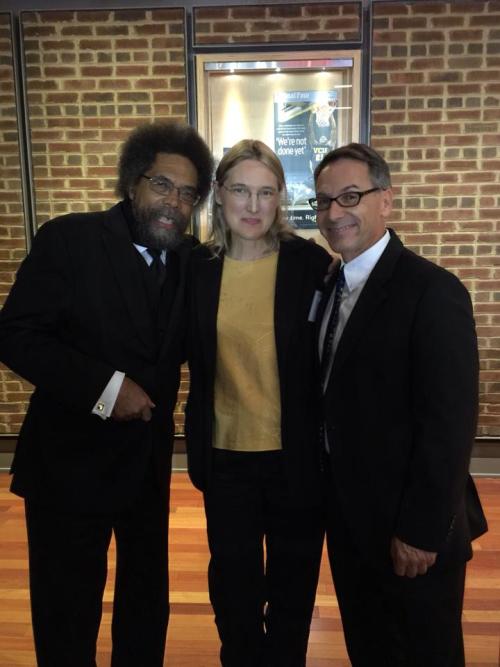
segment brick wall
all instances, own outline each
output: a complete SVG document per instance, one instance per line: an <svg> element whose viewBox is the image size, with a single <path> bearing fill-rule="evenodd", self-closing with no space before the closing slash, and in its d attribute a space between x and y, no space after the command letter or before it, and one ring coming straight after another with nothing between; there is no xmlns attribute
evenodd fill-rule
<svg viewBox="0 0 500 667"><path fill-rule="evenodd" d="M38 218L40 222L67 212L104 209L115 201L114 191L117 156L120 145L131 129L139 123L167 117L184 119L186 115L184 44L184 12L180 9L158 10L72 11L27 13L23 15L24 49L26 55L28 96Z"/></svg>
<svg viewBox="0 0 500 667"><path fill-rule="evenodd" d="M499 281L500 139L500 2L438 2L423 0L412 3L398 2L374 4L372 117L372 141L391 163L398 200L393 224L412 248L456 273L467 285L473 295L481 350L481 408L480 435L500 435L500 338ZM64 212L104 208L115 201L114 188L117 147L133 126L144 120L168 116L183 118L186 112L183 11L179 9L23 13L38 222ZM195 9L196 44L240 44L243 51L248 43L311 42L359 38L359 3L334 4L305 2L301 5L247 5L236 7L207 7ZM24 234L20 208L15 131L9 46L5 23L0 23L0 89L8 104L2 106L0 133L4 142L0 159L3 167L9 165L8 195L0 205L2 247L0 251L0 288L8 290L17 262L24 253ZM17 432L23 412L27 387L0 370L0 433ZM187 379L184 373L176 420L180 431Z"/></svg>
<svg viewBox="0 0 500 667"><path fill-rule="evenodd" d="M405 241L418 252L457 274L468 287L473 297L481 355L481 397L480 434L500 435L500 57L500 2L429 2L376 4L374 14L372 113L372 144L385 155L391 166L398 199L394 225Z"/></svg>
<svg viewBox="0 0 500 667"><path fill-rule="evenodd" d="M263 4L243 6L197 8L194 13L195 41L196 45L274 43L279 42L297 42L342 41L360 39L360 3L353 2L342 4L324 3L296 5L267 5Z"/></svg>

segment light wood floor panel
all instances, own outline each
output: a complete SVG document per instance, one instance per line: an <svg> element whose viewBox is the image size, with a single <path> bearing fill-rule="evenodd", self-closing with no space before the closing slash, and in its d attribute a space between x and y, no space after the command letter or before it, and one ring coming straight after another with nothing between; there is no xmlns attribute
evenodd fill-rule
<svg viewBox="0 0 500 667"><path fill-rule="evenodd" d="M192 487L185 473L174 473L172 485L172 509L170 527L170 560L171 614L165 664L169 667L218 667L218 641L206 587L207 550L202 498ZM490 532L474 543L475 556L468 569L464 613L467 667L500 667L500 479L477 479L480 494L489 520ZM8 493L9 476L0 472L0 667L35 667L29 605L26 535L22 500ZM343 638L339 612L324 554L312 626L307 667L349 667ZM109 561L109 574L103 606L103 618L99 640L98 667L110 667L110 629L115 558L112 545Z"/></svg>

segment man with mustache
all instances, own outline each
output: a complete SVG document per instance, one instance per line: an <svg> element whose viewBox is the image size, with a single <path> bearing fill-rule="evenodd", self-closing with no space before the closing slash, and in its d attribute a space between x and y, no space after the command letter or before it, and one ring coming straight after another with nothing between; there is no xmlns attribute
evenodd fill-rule
<svg viewBox="0 0 500 667"><path fill-rule="evenodd" d="M478 360L476 336L469 293L454 275L409 251L386 224L392 209L393 197L389 168L384 159L369 146L354 143L329 152L315 170L316 197L309 202L316 211L319 229L333 250L341 255L342 263L330 281L318 311L318 344L321 366L328 550L349 656L354 667L463 667L465 663L461 621L466 561L472 557L471 540L486 531L486 523L468 467L476 428L478 397Z"/></svg>
<svg viewBox="0 0 500 667"><path fill-rule="evenodd" d="M67 215L45 223L36 235L31 252L22 264L0 317L1 360L36 387L16 447L11 490L25 499L29 552L32 616L38 667L94 667L107 567L107 551L113 533L117 545L117 562L112 625L112 667L162 667L168 618L167 528L170 472L174 428L172 416L179 383L179 368L183 355L185 266L194 238L184 235L194 209L206 198L210 187L213 164L209 149L194 129L183 124L168 122L137 127L125 142L119 160L117 192L123 200L105 212Z"/></svg>

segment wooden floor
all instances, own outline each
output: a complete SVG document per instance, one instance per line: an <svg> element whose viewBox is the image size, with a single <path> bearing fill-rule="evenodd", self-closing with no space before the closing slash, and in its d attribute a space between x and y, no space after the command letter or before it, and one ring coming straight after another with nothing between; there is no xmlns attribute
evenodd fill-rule
<svg viewBox="0 0 500 667"><path fill-rule="evenodd" d="M174 473L172 489L171 544L171 603L172 613L167 645L166 666L171 667L214 667L218 665L218 642L206 590L207 547L201 497L192 487L184 473ZM490 524L490 532L474 543L475 556L468 570L464 615L467 667L500 667L500 479L478 479L478 485ZM29 609L27 553L22 501L8 492L8 475L0 472L0 667L35 666ZM337 604L324 557L313 622L307 667L348 667ZM108 667L110 663L110 621L112 594L111 584L114 573L114 551L110 555L110 582L106 591L104 614L99 643L98 667Z"/></svg>

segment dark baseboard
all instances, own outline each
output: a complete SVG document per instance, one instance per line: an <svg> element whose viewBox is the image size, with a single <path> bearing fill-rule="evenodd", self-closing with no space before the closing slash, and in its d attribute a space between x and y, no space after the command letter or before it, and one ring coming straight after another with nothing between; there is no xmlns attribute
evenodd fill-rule
<svg viewBox="0 0 500 667"><path fill-rule="evenodd" d="M476 439L472 452L471 471L473 475L495 476L500 475L500 438L488 438L483 436ZM10 468L11 463L16 444L17 437L12 435L0 435L0 470L6 471ZM185 438L181 435L176 435L174 440L173 457L173 468L176 470L184 470L187 468Z"/></svg>
<svg viewBox="0 0 500 667"><path fill-rule="evenodd" d="M472 456L475 458L500 458L500 437L494 438L490 438L483 436L476 439L473 449ZM0 434L0 453L14 453L17 440L17 436L13 435L6 435ZM176 435L174 442L174 453L186 453L185 440L183 435Z"/></svg>

